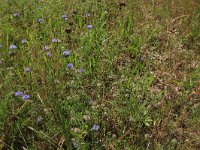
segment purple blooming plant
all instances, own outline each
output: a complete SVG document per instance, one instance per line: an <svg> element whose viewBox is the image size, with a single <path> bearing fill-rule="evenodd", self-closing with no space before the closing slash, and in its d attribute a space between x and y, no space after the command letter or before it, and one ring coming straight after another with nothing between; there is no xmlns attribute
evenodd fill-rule
<svg viewBox="0 0 200 150"><path fill-rule="evenodd" d="M52 57L52 53L49 52L48 51L46 55L49 57Z"/></svg>
<svg viewBox="0 0 200 150"><path fill-rule="evenodd" d="M68 20L67 15L65 13L63 16L62 14L62 19L66 21Z"/></svg>
<svg viewBox="0 0 200 150"><path fill-rule="evenodd" d="M73 67L73 64L69 63L71 64L67 64L67 68L70 69L74 68Z"/></svg>
<svg viewBox="0 0 200 150"><path fill-rule="evenodd" d="M24 72L25 71L26 72L30 72L31 70L29 67L25 68Z"/></svg>
<svg viewBox="0 0 200 150"><path fill-rule="evenodd" d="M87 26L88 29L92 29L92 25L90 24L88 25Z"/></svg>
<svg viewBox="0 0 200 150"><path fill-rule="evenodd" d="M23 100L25 101L30 99L30 95L26 94L25 93L22 97Z"/></svg>
<svg viewBox="0 0 200 150"><path fill-rule="evenodd" d="M14 17L18 17L19 14L18 13L14 13L13 15Z"/></svg>
<svg viewBox="0 0 200 150"><path fill-rule="evenodd" d="M84 73L86 71L82 68L80 68L79 71L80 73Z"/></svg>
<svg viewBox="0 0 200 150"><path fill-rule="evenodd" d="M64 56L67 57L71 54L70 53L69 50L65 50L63 53Z"/></svg>
<svg viewBox="0 0 200 150"><path fill-rule="evenodd" d="M8 48L12 50L17 48L17 46L12 44L13 45L8 46L10 47Z"/></svg>
<svg viewBox="0 0 200 150"><path fill-rule="evenodd" d="M15 95L16 97L24 95L23 94L23 92L19 91L15 92Z"/></svg>
<svg viewBox="0 0 200 150"><path fill-rule="evenodd" d="M26 39L22 39L22 42L20 43L24 44L28 41Z"/></svg>
<svg viewBox="0 0 200 150"><path fill-rule="evenodd" d="M53 44L54 43L58 42L58 40L54 38L52 40Z"/></svg>
<svg viewBox="0 0 200 150"><path fill-rule="evenodd" d="M91 129L93 131L98 131L100 129L100 125L96 124L95 123Z"/></svg>

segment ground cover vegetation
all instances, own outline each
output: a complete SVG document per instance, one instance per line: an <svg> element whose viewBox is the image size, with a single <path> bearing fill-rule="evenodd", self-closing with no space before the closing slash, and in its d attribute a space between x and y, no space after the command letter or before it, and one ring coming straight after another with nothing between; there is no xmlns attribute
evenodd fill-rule
<svg viewBox="0 0 200 150"><path fill-rule="evenodd" d="M106 150L159 149L157 150L176 149L185 150L200 149L200 64L200 3L196 0L108 0L0 0L0 149L27 150L37 149L42 150L51 149Z"/></svg>

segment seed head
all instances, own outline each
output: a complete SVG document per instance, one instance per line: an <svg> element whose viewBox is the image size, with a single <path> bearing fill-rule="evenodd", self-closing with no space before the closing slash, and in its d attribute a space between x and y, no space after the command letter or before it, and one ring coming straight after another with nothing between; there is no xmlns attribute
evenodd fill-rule
<svg viewBox="0 0 200 150"><path fill-rule="evenodd" d="M24 44L27 42L26 38L25 40L24 38L21 43Z"/></svg>
<svg viewBox="0 0 200 150"><path fill-rule="evenodd" d="M29 67L25 68L24 72L25 71L26 72L30 72L31 70Z"/></svg>
<svg viewBox="0 0 200 150"><path fill-rule="evenodd" d="M91 130L94 131L98 131L100 129L100 125L94 124Z"/></svg>

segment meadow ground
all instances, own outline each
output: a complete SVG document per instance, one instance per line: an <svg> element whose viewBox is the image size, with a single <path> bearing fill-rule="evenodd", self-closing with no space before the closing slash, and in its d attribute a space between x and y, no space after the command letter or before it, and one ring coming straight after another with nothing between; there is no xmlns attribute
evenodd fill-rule
<svg viewBox="0 0 200 150"><path fill-rule="evenodd" d="M82 150L131 150L136 149L141 150L145 149L170 150L176 149L185 150L195 150L200 149L200 39L200 3L196 0L108 0L0 0L0 149L27 150L75 149Z"/></svg>

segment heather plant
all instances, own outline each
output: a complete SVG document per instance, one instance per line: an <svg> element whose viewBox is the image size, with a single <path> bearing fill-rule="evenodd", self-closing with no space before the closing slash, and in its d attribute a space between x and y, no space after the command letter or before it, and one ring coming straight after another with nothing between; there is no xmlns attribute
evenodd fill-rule
<svg viewBox="0 0 200 150"><path fill-rule="evenodd" d="M199 149L199 139L200 135L199 124L200 109L199 105L200 77L199 55L200 41L200 5L194 1L180 0L165 1L127 0L123 1L113 0L109 1L103 0L94 1L84 0L37 0L8 0L0 0L0 149L70 149L78 149L82 150L95 149L117 150L126 149Z"/></svg>

